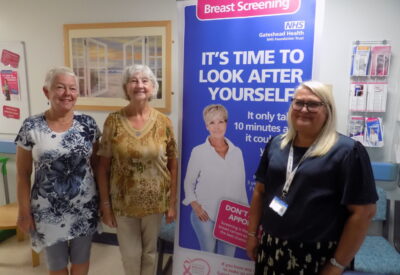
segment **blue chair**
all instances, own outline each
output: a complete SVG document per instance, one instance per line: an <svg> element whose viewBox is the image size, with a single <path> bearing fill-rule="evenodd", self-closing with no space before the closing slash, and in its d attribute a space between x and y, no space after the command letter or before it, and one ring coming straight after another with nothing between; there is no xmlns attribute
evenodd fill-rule
<svg viewBox="0 0 400 275"><path fill-rule="evenodd" d="M175 229L175 222L168 224L166 223L165 216L163 216L162 221L161 227L158 239L158 251L157 270L156 274L161 275L166 274L166 273L171 266L172 264L172 257L169 258L163 269L164 253L173 254L174 239Z"/></svg>
<svg viewBox="0 0 400 275"><path fill-rule="evenodd" d="M377 235L368 235L365 239L360 249L356 255L354 263L354 270L360 272L366 272L369 274L400 274L400 255L398 252L389 242L384 236L384 233L388 214L387 211L388 207L386 193L382 188L377 187L377 191L379 198L377 202L377 212L373 220L373 225L378 225L381 232ZM373 164L374 176L377 181L396 181L397 165L391 164L379 163L375 165Z"/></svg>

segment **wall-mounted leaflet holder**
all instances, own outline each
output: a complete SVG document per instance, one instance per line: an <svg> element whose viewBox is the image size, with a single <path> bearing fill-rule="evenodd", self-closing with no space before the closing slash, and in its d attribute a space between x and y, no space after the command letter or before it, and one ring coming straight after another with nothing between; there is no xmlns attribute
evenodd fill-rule
<svg viewBox="0 0 400 275"><path fill-rule="evenodd" d="M391 54L391 47L387 40L377 41L362 41L356 40L353 44L351 76L376 76L385 77L389 75L390 62Z"/></svg>
<svg viewBox="0 0 400 275"><path fill-rule="evenodd" d="M354 139L360 141L364 146L371 147L383 147L384 143L383 126L383 117L386 110L386 106L388 90L388 78L390 71L391 47L387 40L375 41L360 41L358 40L353 42L352 49L352 60L350 74L349 105L348 135Z"/></svg>

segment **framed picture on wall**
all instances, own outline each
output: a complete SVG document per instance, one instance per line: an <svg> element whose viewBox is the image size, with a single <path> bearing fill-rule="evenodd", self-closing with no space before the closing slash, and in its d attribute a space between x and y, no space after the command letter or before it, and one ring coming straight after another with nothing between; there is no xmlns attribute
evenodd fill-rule
<svg viewBox="0 0 400 275"><path fill-rule="evenodd" d="M122 87L122 72L125 67L135 64L146 64L151 68L155 75L159 84L159 91L150 103L154 107L164 113L170 112L171 96L171 21L150 21L144 22L99 23L85 24L64 24L65 64L73 69L79 80L80 95L76 108L83 110L116 110L127 104Z"/></svg>

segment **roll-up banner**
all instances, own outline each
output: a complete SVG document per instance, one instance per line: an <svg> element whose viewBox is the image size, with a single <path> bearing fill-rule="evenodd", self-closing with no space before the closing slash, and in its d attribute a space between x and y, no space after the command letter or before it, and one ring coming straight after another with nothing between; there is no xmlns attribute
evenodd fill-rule
<svg viewBox="0 0 400 275"><path fill-rule="evenodd" d="M181 173L178 231L174 247L174 274L215 274L222 275L235 274L254 274L254 262L250 261L245 252L250 199L255 186L254 175L265 146L270 138L287 130L287 112L295 89L298 84L312 78L316 0L198 0L197 5L188 5L182 8L180 16L184 17L183 91Z"/></svg>

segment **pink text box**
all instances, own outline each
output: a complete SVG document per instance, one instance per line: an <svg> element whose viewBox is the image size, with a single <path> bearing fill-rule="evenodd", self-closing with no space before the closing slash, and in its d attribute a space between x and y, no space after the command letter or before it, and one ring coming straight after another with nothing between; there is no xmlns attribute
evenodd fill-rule
<svg viewBox="0 0 400 275"><path fill-rule="evenodd" d="M277 0L198 0L197 5L197 17L201 20L207 20L231 18L253 17L262 16L278 15L291 14L297 12L301 4L301 0L289 0L285 1Z"/></svg>
<svg viewBox="0 0 400 275"><path fill-rule="evenodd" d="M13 107L9 106L3 106L3 116L8 118L19 119L20 119L20 109L18 108Z"/></svg>
<svg viewBox="0 0 400 275"><path fill-rule="evenodd" d="M20 57L18 54L12 52L5 49L2 52L1 58L1 62L5 65L10 65L15 68L17 68L19 63Z"/></svg>
<svg viewBox="0 0 400 275"><path fill-rule="evenodd" d="M219 209L213 232L215 238L245 249L247 240L248 219L250 207L243 205L227 200L221 200Z"/></svg>

